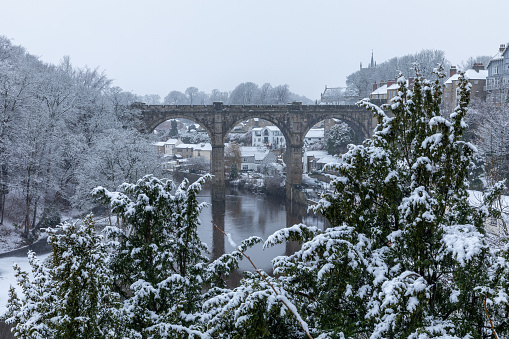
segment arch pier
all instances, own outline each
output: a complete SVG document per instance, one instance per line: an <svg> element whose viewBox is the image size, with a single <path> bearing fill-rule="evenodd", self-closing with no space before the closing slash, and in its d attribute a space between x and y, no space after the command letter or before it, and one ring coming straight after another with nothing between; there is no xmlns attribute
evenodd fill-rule
<svg viewBox="0 0 509 339"><path fill-rule="evenodd" d="M317 123L325 119L336 118L349 124L357 134L359 141L371 136L376 122L371 113L365 109L354 105L303 105L297 102L285 105L224 105L220 102L216 102L211 105L148 105L137 103L132 106L141 110L140 129L151 133L159 124L169 119L182 118L191 120L199 124L207 131L210 136L212 147L211 172L213 176L212 185L213 199L224 199L225 186L224 165L224 146L226 138L235 125L242 121L254 118L264 119L272 123L280 129L286 140L286 152L284 158L287 169L286 192L288 198L293 201L299 201L299 186L302 182L302 148L305 136L309 130Z"/></svg>

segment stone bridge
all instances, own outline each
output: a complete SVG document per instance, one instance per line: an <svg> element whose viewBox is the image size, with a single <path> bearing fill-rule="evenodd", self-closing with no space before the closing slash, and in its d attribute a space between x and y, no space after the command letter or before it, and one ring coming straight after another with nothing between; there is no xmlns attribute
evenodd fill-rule
<svg viewBox="0 0 509 339"><path fill-rule="evenodd" d="M376 122L371 113L364 108L360 108L354 105L303 105L299 102L286 105L224 105L218 101L210 105L156 105L134 104L133 107L140 109L142 114L141 119L143 123L139 128L151 133L158 125L167 120L177 118L183 118L191 120L199 124L210 136L212 147L211 170L213 177L212 185L214 194L219 197L224 196L224 145L228 135L235 126L242 121L254 118L264 119L272 123L280 129L285 138L287 149L284 158L287 168L286 191L288 197L293 200L297 196L296 185L302 184L302 149L307 132L317 123L330 118L336 118L350 125L357 136L357 143L372 135Z"/></svg>

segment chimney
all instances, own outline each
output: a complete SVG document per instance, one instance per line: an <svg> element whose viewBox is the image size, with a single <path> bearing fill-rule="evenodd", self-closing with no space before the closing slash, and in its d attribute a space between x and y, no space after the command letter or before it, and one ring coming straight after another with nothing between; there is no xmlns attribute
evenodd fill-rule
<svg viewBox="0 0 509 339"><path fill-rule="evenodd" d="M408 87L411 88L412 88L415 81L415 77L409 77L408 80Z"/></svg>
<svg viewBox="0 0 509 339"><path fill-rule="evenodd" d="M473 68L478 74L479 72L479 70L484 70L485 68L483 64L484 63L474 63Z"/></svg>
<svg viewBox="0 0 509 339"><path fill-rule="evenodd" d="M377 88L376 80L373 84L373 90L374 92Z"/></svg>
<svg viewBox="0 0 509 339"><path fill-rule="evenodd" d="M450 77L451 77L457 73L457 69L456 66L451 66L450 69Z"/></svg>
<svg viewBox="0 0 509 339"><path fill-rule="evenodd" d="M380 83L380 87L383 87L386 83L386 81L385 80L381 80Z"/></svg>
<svg viewBox="0 0 509 339"><path fill-rule="evenodd" d="M501 44L499 50L500 53L503 53L506 47L506 45L505 44Z"/></svg>
<svg viewBox="0 0 509 339"><path fill-rule="evenodd" d="M394 80L388 80L387 83L387 87L391 87L390 86L396 83L396 81Z"/></svg>

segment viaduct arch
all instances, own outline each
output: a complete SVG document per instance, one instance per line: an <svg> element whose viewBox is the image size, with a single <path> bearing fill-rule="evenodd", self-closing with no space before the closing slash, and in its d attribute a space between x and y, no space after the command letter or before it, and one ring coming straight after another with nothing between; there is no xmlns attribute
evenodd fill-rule
<svg viewBox="0 0 509 339"><path fill-rule="evenodd" d="M177 118L186 118L199 124L207 131L210 136L212 147L211 163L213 198L224 199L224 143L229 133L235 125L242 121L252 118L260 118L271 122L279 128L285 137L287 150L285 156L285 161L287 168L286 191L287 197L293 200L298 196L298 190L296 186L302 184L302 149L306 134L316 123L331 118L337 118L349 124L360 138L359 142L371 136L377 120L373 118L372 113L363 108L353 105L303 105L297 102L286 105L224 105L220 102L216 102L211 105L148 105L140 103L133 104L133 108L141 109L140 125L138 129L151 132L161 123L167 120Z"/></svg>

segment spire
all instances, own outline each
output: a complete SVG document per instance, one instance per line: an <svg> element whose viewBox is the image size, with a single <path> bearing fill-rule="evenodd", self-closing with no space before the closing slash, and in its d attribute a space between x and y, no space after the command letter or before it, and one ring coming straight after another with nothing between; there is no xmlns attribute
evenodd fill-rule
<svg viewBox="0 0 509 339"><path fill-rule="evenodd" d="M372 48L372 53L370 65L370 68L374 68L375 66L374 58L373 54L373 50Z"/></svg>

